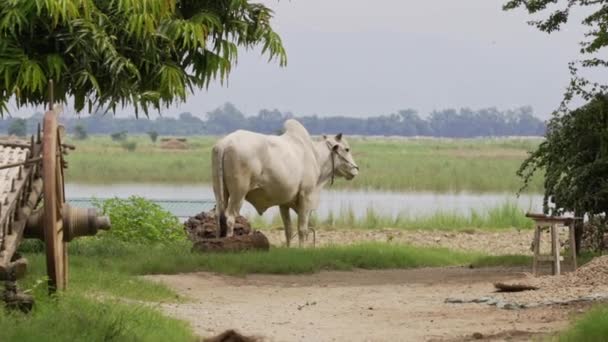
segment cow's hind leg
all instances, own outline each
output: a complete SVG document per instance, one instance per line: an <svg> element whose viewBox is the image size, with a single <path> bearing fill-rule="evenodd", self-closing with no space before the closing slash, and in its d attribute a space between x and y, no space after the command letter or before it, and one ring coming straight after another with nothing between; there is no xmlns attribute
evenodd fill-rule
<svg viewBox="0 0 608 342"><path fill-rule="evenodd" d="M292 225L290 215L290 208L287 206L280 206L280 212L284 227L286 239L286 243L287 247L289 247L291 242L292 234Z"/></svg>
<svg viewBox="0 0 608 342"><path fill-rule="evenodd" d="M298 213L298 229L299 247L304 247L305 244L308 238L308 228L310 212L309 210L304 210Z"/></svg>
<svg viewBox="0 0 608 342"><path fill-rule="evenodd" d="M244 202L245 194L237 192L238 193L231 193L230 198L229 196L228 204L226 212L226 216L227 230L226 236L230 237L234 235L234 227L237 215L239 216L241 208Z"/></svg>

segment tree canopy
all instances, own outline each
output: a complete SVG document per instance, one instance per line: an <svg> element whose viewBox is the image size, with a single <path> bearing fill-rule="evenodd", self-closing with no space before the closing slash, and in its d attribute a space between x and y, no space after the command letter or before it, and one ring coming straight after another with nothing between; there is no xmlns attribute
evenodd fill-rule
<svg viewBox="0 0 608 342"><path fill-rule="evenodd" d="M407 109L392 113L369 117L327 116L297 116L290 112L282 112L276 109L263 109L258 112L243 112L229 102L222 106L207 113L181 113L177 118L164 116L148 120L143 120L132 117L117 117L95 113L85 116L63 116L62 123L70 133L75 132L77 126L82 125L88 134L110 134L127 130L129 134L147 134L156 133L162 135L223 135L239 129L245 129L268 134L276 134L282 130L286 119L297 118L311 134L318 135L342 132L348 135L403 136L426 136L464 138L498 136L542 136L545 132L545 123L533 115L531 107L524 107L507 110L499 110L495 108L474 109L444 109L421 115L415 110ZM43 114L38 113L27 119L27 130L33 133ZM0 120L0 132L6 132L15 118L10 118L5 120Z"/></svg>
<svg viewBox="0 0 608 342"><path fill-rule="evenodd" d="M529 157L523 164L518 172L527 183L535 172L545 170L545 183L544 206L545 212L559 215L565 212L575 212L579 215L588 214L592 215L608 213L608 181L605 177L608 173L608 97L599 95L586 105L580 108L561 115L556 115L550 120L547 128L546 139Z"/></svg>
<svg viewBox="0 0 608 342"><path fill-rule="evenodd" d="M175 102L184 101L190 91L208 86L212 79L224 80L237 60L238 48L261 47L261 52L282 65L286 64L286 54L280 38L271 26L272 10L265 6L246 0L2 0L0 4L0 113L5 112L8 100L14 96L17 106L43 104L48 102L47 81L52 78L55 82L54 91L56 101L64 101L73 96L76 112L87 108L92 113L96 107L114 110L119 106L133 105L137 116L140 109L147 115L150 108L158 110Z"/></svg>
<svg viewBox="0 0 608 342"><path fill-rule="evenodd" d="M608 67L608 60L597 54L608 45L608 0L510 0L503 7L506 11L524 7L530 14L537 15L547 14L543 19L529 21L530 24L547 33L558 31L569 21L573 12L578 9L583 13L587 13L580 24L589 28L580 44L580 52L583 59L572 61L569 65L571 80L559 110L565 111L571 100L576 96L581 96L585 101L590 101L598 94L606 92L608 85L590 81L578 72L580 68Z"/></svg>

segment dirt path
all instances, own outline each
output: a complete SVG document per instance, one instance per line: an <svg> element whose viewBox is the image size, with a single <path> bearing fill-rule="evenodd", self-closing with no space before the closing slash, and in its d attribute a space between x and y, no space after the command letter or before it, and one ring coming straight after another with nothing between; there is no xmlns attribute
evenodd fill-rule
<svg viewBox="0 0 608 342"><path fill-rule="evenodd" d="M583 306L544 307L522 310L505 310L483 304L448 304L443 301L449 297L480 297L493 293L492 282L519 278L524 275L516 269L471 269L455 267L427 269L341 272L324 272L312 275L290 276L253 275L242 278L223 276L206 273L146 276L146 278L166 284L192 301L181 304L161 304L161 309L173 316L190 322L195 331L202 336L211 336L233 328L247 335L259 335L270 341L466 341L481 337L487 341L526 341L536 334L546 334L563 328L567 325L570 313L583 311Z"/></svg>

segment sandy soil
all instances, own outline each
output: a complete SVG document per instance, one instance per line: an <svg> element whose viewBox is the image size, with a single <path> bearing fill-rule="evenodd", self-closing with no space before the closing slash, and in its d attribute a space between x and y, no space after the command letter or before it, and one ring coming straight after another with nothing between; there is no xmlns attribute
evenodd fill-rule
<svg viewBox="0 0 608 342"><path fill-rule="evenodd" d="M261 336L268 341L463 341L474 340L497 341L529 341L534 335L552 333L566 326L572 314L583 312L589 305L583 304L564 306L547 306L521 310L505 310L483 304L451 304L443 302L450 297L483 297L494 291L492 283L498 281L516 280L524 277L521 269L471 269L459 267L425 269L341 272L324 272L312 275L285 276L255 275L240 277L221 276L208 273L146 276L146 278L166 284L191 300L186 303L175 304L161 303L160 308L170 315L188 321L200 336L211 336L229 329L236 329L244 334Z"/></svg>

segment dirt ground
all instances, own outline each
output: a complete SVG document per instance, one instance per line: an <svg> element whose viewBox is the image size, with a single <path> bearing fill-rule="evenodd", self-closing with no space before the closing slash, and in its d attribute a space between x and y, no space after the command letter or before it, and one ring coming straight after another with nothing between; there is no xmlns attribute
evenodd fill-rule
<svg viewBox="0 0 608 342"><path fill-rule="evenodd" d="M447 297L481 297L494 294L493 282L519 279L524 277L523 269L508 268L472 269L460 267L406 270L359 271L349 272L324 272L312 275L285 276L255 275L244 277L223 276L206 273L146 276L146 278L163 283L190 299L187 303L174 304L160 303L160 308L171 316L188 321L200 336L212 336L232 328L246 335L257 335L268 341L465 341L474 340L497 341L527 341L541 335L550 334L566 327L572 317L585 311L590 304L580 304L538 307L522 310L506 310L484 304L467 303L463 304L444 303Z"/></svg>
<svg viewBox="0 0 608 342"><path fill-rule="evenodd" d="M386 242L408 244L425 247L439 247L448 248L453 250L476 251L491 255L504 255L511 254L532 255L531 244L533 237L534 231L530 229L526 230L513 229L496 231L477 231L473 230L456 232L424 230L381 229L369 230L360 229L354 230L339 229L334 230L317 229L316 234L316 246L335 245L345 245L366 242ZM280 246L285 244L285 237L282 229L263 230L272 245ZM541 248L542 253L550 251L550 237L547 232L542 235ZM567 232L564 228L560 233L560 240L563 244L567 238ZM312 242L312 231L309 238ZM294 238L295 244L298 238Z"/></svg>
<svg viewBox="0 0 608 342"><path fill-rule="evenodd" d="M576 303L565 305L546 305L514 310L508 310L484 303L447 303L445 299L498 298L505 301L513 300L522 301L526 294L513 296L495 293L494 282L517 282L529 280L530 267L474 269L461 267L407 270L332 272L296 276L252 275L245 277L234 277L204 273L146 276L147 279L164 283L189 300L184 303L160 303L160 308L169 315L189 322L199 336L214 336L232 328L243 334L258 336L267 341L524 341L553 334L566 327L574 316L590 308L590 303ZM467 231L463 232L428 231L410 231L391 229L377 230L317 230L317 246L340 245L372 241L443 247L456 250L475 251L493 255L514 254L529 255L533 232L529 230L507 230L496 232ZM282 230L263 230L272 245L283 246L285 239ZM580 287L576 295L588 292L587 287ZM545 241L541 246L544 251L550 246Z"/></svg>

